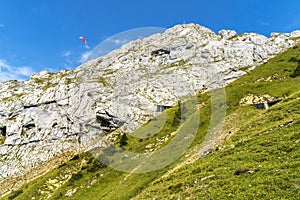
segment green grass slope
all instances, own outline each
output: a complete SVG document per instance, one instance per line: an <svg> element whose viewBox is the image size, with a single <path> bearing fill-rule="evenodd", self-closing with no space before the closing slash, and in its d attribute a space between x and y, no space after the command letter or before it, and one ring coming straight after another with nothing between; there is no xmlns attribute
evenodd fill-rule
<svg viewBox="0 0 300 200"><path fill-rule="evenodd" d="M299 199L300 195L300 84L300 44L275 57L265 64L258 67L226 87L227 105L227 114L222 133L222 139L212 153L200 159L189 159L197 154L210 122L210 98L208 93L198 96L200 119L198 132L191 146L186 153L169 166L153 172L145 173L129 173L121 172L105 166L96 160L88 153L81 154L54 170L32 181L6 196L2 199L72 199L81 200L106 199L110 200L115 199ZM142 139L131 136L121 137L116 141L116 145L133 152L155 151L164 147L172 141L174 135L184 129L185 124L192 123L193 118L180 117L180 110L177 106L168 110L154 120L137 131L143 132L144 127L151 134L151 130L156 134L152 137ZM283 98L285 99L267 110L259 110L254 107L240 105L240 100L250 94L259 96L267 94L275 98ZM155 129L163 118L166 122L160 130Z"/></svg>

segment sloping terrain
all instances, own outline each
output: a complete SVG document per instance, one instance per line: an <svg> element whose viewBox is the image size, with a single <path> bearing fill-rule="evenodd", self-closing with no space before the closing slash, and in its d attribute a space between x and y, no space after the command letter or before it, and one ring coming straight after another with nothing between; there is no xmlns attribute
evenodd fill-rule
<svg viewBox="0 0 300 200"><path fill-rule="evenodd" d="M109 199L247 199L298 199L300 195L300 86L300 44L278 55L266 63L251 71L226 87L227 103L226 101L227 113L222 132L222 138L212 150L200 158L200 148L210 123L211 111L210 93L199 94L197 98L200 117L198 130L193 142L186 153L169 166L156 171L145 173L130 173L122 172L103 165L88 153L77 155L64 164L7 195L4 199ZM181 131L184 126L194 120L193 116L187 119L178 114L181 110L180 104L169 109L142 127L149 126L145 129L151 133L162 119L166 121L163 126L152 138L136 138L130 135L121 135L115 140L115 144L123 149L134 152L151 152L164 147ZM243 100L248 98L247 103L258 103L249 97L262 97L266 96L282 100L268 109L259 109L251 105L245 105ZM185 130L188 135L189 130Z"/></svg>
<svg viewBox="0 0 300 200"><path fill-rule="evenodd" d="M296 44L300 39L300 30L289 33L273 33L268 37L254 33L237 34L234 30L222 30L217 33L197 24L184 24L174 26L164 32L128 43L102 57L97 58L81 65L74 70L63 70L57 73L51 73L47 70L32 75L30 79L23 82L17 81L0 82L0 192L1 196L30 180L55 168L78 154L88 151L94 147L99 147L97 151L102 151L114 155L107 159L102 156L104 163L127 172L141 172L156 170L170 164L180 156L196 136L195 143L209 130L200 154L211 153L211 148L221 133L222 125L218 127L218 122L222 122L225 115L225 96L221 94L225 91L213 89L221 88L244 75L245 71L256 67ZM261 106L262 100L279 101L275 97L268 94L261 95L247 94L240 104L257 103ZM174 110L170 110L170 120L176 116L163 130L159 130L164 121L153 118L171 106ZM195 146L190 159L176 166L174 170L198 158L199 148ZM109 142L115 142L120 138L120 144L127 152L110 148ZM194 95L210 91L211 101L206 95L199 96L199 104ZM131 133L146 122L153 128L144 127L135 133ZM201 110L200 115L192 114L197 107ZM201 119L198 135L196 135L198 121ZM292 77L296 77L300 71L296 70ZM212 112L210 122L209 118L210 104ZM298 62L295 58L290 61L294 64ZM188 95L194 97L185 102ZM149 139L156 134L158 138ZM273 78L267 76L266 81ZM146 133L151 129L153 133ZM167 174L173 173L169 169Z"/></svg>

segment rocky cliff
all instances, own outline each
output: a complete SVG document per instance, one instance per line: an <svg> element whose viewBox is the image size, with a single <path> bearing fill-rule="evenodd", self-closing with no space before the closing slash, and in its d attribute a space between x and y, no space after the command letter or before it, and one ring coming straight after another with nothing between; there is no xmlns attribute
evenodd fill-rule
<svg viewBox="0 0 300 200"><path fill-rule="evenodd" d="M195 94L200 91L221 87L243 75L254 67L295 44L300 36L300 31L289 33L273 33L270 38L253 33L246 33L239 35L234 31L222 30L217 34L207 28L194 24L176 25L163 33L153 35L147 38L131 42L105 56L90 61L73 70L64 70L58 73L51 73L46 70L34 75L28 80L23 82L11 81L0 83L0 129L2 144L0 148L0 180L13 176L21 175L58 156L68 153L72 155L100 145L105 146L110 132L130 132L159 112L168 107L175 105L182 96Z"/></svg>

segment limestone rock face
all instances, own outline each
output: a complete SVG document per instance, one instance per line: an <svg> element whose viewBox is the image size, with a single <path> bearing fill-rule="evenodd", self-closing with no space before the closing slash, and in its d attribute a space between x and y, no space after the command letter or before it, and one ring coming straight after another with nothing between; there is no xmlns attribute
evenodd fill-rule
<svg viewBox="0 0 300 200"><path fill-rule="evenodd" d="M97 145L105 145L106 133L117 130L123 132L130 132L148 120L157 113L159 106L174 106L182 96L192 95L199 91L221 87L245 74L240 68L250 66L254 67L264 62L295 44L295 37L299 37L299 31L288 34L275 33L269 38L253 33L247 33L239 35L234 31L223 30L216 34L207 28L194 24L176 25L163 33L153 35L144 39L131 42L105 56L92 60L71 71L64 70L55 74L45 71L35 74L28 80L23 82L11 81L0 83L0 129L5 141L0 147L0 180L15 175L20 175L49 160L65 152L79 153Z"/></svg>
<svg viewBox="0 0 300 200"><path fill-rule="evenodd" d="M237 35L236 31L232 30L221 30L220 32L219 30L219 35L220 35L222 39L230 39L236 36L237 36Z"/></svg>
<svg viewBox="0 0 300 200"><path fill-rule="evenodd" d="M247 96L243 97L240 101L240 105L249 105L263 103L268 101L272 101L276 99L276 98L271 96L268 94L266 94L259 96L252 94L248 94Z"/></svg>
<svg viewBox="0 0 300 200"><path fill-rule="evenodd" d="M295 38L296 38L300 37L300 31L298 30L291 32L290 37Z"/></svg>

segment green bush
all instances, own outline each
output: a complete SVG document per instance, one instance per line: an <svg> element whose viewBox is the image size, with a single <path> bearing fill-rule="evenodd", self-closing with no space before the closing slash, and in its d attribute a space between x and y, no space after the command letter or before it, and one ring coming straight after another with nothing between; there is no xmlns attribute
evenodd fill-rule
<svg viewBox="0 0 300 200"><path fill-rule="evenodd" d="M1 136L0 134L0 145L4 144L4 143L6 139L6 137L5 136Z"/></svg>
<svg viewBox="0 0 300 200"><path fill-rule="evenodd" d="M80 172L77 173L72 175L68 183L68 186L70 186L74 185L74 182L77 181L83 177L82 173Z"/></svg>
<svg viewBox="0 0 300 200"><path fill-rule="evenodd" d="M298 62L298 59L294 57L291 57L289 60L289 62Z"/></svg>
<svg viewBox="0 0 300 200"><path fill-rule="evenodd" d="M86 168L88 172L94 172L98 171L98 170L106 167L107 166L103 164L99 161L95 159L94 159L91 164L92 165L88 165Z"/></svg>
<svg viewBox="0 0 300 200"><path fill-rule="evenodd" d="M294 78L300 75L300 62L297 67L294 71L294 73L290 76L293 78Z"/></svg>
<svg viewBox="0 0 300 200"><path fill-rule="evenodd" d="M17 190L13 192L12 192L10 196L9 195L8 200L12 200L16 198L18 196L23 193L23 190Z"/></svg>
<svg viewBox="0 0 300 200"><path fill-rule="evenodd" d="M126 134L125 133L123 134L122 135L119 142L120 147L126 146L128 144L127 140L128 142L128 138Z"/></svg>

